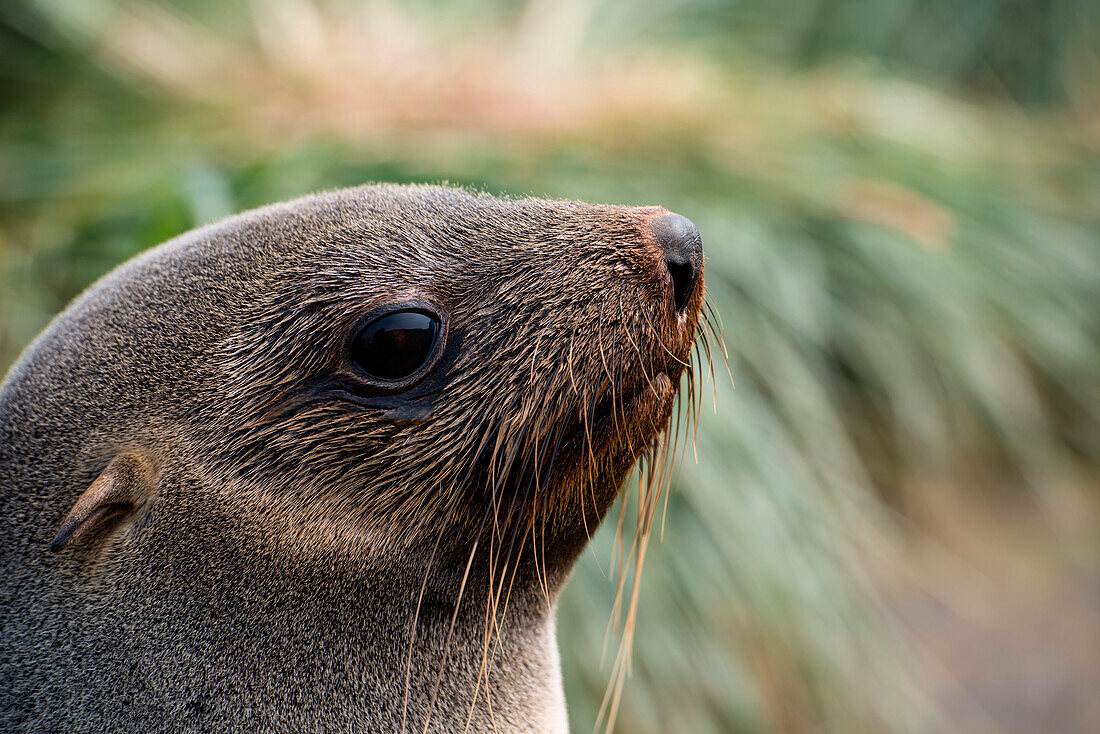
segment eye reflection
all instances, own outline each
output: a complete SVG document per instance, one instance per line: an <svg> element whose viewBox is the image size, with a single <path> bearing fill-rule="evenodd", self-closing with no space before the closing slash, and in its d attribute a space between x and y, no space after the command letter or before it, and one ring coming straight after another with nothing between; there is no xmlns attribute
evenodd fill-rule
<svg viewBox="0 0 1100 734"><path fill-rule="evenodd" d="M351 344L351 360L368 375L376 380L392 382L408 378L421 369L434 355L440 330L440 321L437 316L420 310L401 310L385 314L373 320L359 331Z"/></svg>

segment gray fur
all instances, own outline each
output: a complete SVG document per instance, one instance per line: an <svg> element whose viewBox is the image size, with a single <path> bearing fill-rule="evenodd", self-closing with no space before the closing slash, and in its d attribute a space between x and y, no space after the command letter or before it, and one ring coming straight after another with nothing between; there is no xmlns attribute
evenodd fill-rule
<svg viewBox="0 0 1100 734"><path fill-rule="evenodd" d="M618 491L627 470L669 418L665 401L630 413L631 426L603 420L584 442L562 428L610 394L622 403L660 368L677 384L681 368L663 355L688 360L701 296L678 322L667 310L667 278L662 279L645 222L660 211L528 199L511 201L447 188L374 186L327 193L246 213L184 235L123 264L74 301L26 351L0 386L0 485L5 493L0 581L0 731L401 731L464 732L505 731L562 732L567 728L554 631L554 602L578 553ZM448 349L437 379L412 396L350 396L341 345L366 314L402 299L430 299L449 315ZM147 491L132 513L53 554L48 548L64 517L113 458L136 455L153 467ZM509 568L507 603L482 673L488 596L498 583ZM491 504L499 503L499 531L484 523Z"/></svg>

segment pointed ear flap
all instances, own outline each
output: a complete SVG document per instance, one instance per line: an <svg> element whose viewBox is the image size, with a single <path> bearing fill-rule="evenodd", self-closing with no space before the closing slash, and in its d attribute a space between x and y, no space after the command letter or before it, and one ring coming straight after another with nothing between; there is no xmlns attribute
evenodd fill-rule
<svg viewBox="0 0 1100 734"><path fill-rule="evenodd" d="M111 519L133 511L147 496L152 484L154 472L151 465L146 461L132 454L120 454L114 458L79 498L63 522L58 533L50 545L52 551L58 551L79 539Z"/></svg>

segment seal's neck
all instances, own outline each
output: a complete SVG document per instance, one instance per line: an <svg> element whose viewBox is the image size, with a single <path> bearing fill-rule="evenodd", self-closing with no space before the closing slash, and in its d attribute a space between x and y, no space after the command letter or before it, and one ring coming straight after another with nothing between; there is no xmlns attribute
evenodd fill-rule
<svg viewBox="0 0 1100 734"><path fill-rule="evenodd" d="M348 722L371 731L442 732L522 731L563 732L567 729L555 629L555 593L547 593L534 576L534 566L521 564L506 578L488 576L488 566L475 555L468 571L450 555L429 565L427 549L419 549L403 557L366 564L352 556L302 558L300 554L256 544L243 544L234 549L242 571L214 584L209 579L184 581L195 596L191 609L234 609L233 618L196 620L196 626L217 626L221 637L232 635L250 640L254 658L248 674L266 679L252 703L274 716L308 698L305 713L317 706L325 712L321 718L300 721L304 728L332 729L335 722ZM242 674L237 661L223 651L210 649L206 664L234 677ZM295 681L292 691L270 684L284 676ZM201 532L210 538L209 516Z"/></svg>

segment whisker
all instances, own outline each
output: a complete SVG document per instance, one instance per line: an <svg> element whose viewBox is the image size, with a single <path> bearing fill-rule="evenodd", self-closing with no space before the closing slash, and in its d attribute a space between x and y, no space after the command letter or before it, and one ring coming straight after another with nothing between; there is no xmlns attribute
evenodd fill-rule
<svg viewBox="0 0 1100 734"><path fill-rule="evenodd" d="M488 520L490 512L486 510L474 540L459 587L458 595L453 612L444 645L444 651L429 702L428 711L422 734L427 734L437 698L442 677L449 651L452 637L459 613L465 589L477 550L480 536Z"/></svg>
<svg viewBox="0 0 1100 734"><path fill-rule="evenodd" d="M408 700L411 682L411 667L417 626L421 609L423 597L434 561L444 530L448 525L456 505L452 503L452 508L441 525L432 548L419 592L411 630L407 657L404 689L402 705L402 720L400 732L404 734L406 728Z"/></svg>

